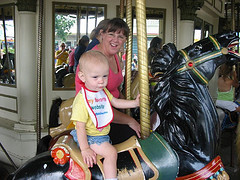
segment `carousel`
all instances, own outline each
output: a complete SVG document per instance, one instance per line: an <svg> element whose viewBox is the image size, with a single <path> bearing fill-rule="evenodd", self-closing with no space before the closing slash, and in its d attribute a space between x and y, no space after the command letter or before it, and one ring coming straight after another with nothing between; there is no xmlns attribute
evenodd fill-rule
<svg viewBox="0 0 240 180"><path fill-rule="evenodd" d="M117 167L118 179L158 179L166 180L175 179L179 180L222 179L228 180L229 176L226 171L219 155L220 135L221 131L219 118L214 104L208 90L207 85L220 65L229 62L236 63L240 57L232 48L239 44L239 39L235 32L230 32L212 35L178 51L174 43L165 44L162 49L152 60L150 69L148 65L147 50L145 0L136 0L136 10L138 42L138 60L139 66L137 78L132 82L131 78L132 36L127 39L127 49L125 77L125 92L127 100L135 97L135 92L140 92L140 108L134 112L139 119L141 126L141 139L131 135L128 140L114 145L118 153ZM8 179L64 179L79 180L104 179L102 157L97 154L97 164L90 168L84 163L80 150L70 134L71 129L66 129L70 121L73 98L63 101L59 98L53 102L48 136L40 138L41 121L38 121L39 153L24 164L8 177ZM126 5L126 21L130 28L131 35L132 13L132 2L127 0ZM41 57L41 36L42 20L39 19L39 49L38 56L39 64L38 69L39 75L38 83L40 87ZM120 0L121 18L123 17L124 0ZM41 3L39 12L41 17L43 7ZM38 115L41 111L39 103L38 108ZM45 146L40 151L40 144ZM38 103L41 97L39 91ZM130 109L126 112L131 114ZM240 144L240 137L237 142Z"/></svg>

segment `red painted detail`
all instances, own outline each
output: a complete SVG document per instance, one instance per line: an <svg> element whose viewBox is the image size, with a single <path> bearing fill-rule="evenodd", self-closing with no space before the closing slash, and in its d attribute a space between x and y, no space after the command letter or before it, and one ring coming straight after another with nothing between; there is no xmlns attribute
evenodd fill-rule
<svg viewBox="0 0 240 180"><path fill-rule="evenodd" d="M69 163L70 163L68 171L64 174L68 179L73 180L85 180L85 174L83 170L76 162L71 159L73 158L70 158Z"/></svg>
<svg viewBox="0 0 240 180"><path fill-rule="evenodd" d="M220 156L218 156L214 159L208 164L204 167L198 171L192 174L176 178L176 180L203 180L207 179L217 172L222 166L223 168L223 164L221 160Z"/></svg>
<svg viewBox="0 0 240 180"><path fill-rule="evenodd" d="M190 67L194 66L193 65L193 62L189 62L188 65Z"/></svg>
<svg viewBox="0 0 240 180"><path fill-rule="evenodd" d="M63 165L69 161L70 156L69 152L68 152L62 148L59 147L54 149L51 151L51 155L53 158L53 162L54 160L55 164L59 164Z"/></svg>

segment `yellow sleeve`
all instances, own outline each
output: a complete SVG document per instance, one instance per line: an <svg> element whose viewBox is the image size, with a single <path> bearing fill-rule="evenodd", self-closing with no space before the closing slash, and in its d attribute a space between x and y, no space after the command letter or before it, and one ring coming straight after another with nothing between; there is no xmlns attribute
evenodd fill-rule
<svg viewBox="0 0 240 180"><path fill-rule="evenodd" d="M108 88L104 88L104 90L106 93L110 101L112 100L113 96L107 89Z"/></svg>
<svg viewBox="0 0 240 180"><path fill-rule="evenodd" d="M84 100L82 95L80 91L75 98L73 102L72 108L72 112L71 119L70 119L73 123L75 126L76 122L77 121L78 121L86 123L89 117L89 116Z"/></svg>

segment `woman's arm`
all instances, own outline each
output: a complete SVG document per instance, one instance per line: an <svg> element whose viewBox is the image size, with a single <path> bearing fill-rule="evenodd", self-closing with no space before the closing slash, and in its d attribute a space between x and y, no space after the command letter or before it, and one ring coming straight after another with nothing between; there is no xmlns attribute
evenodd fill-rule
<svg viewBox="0 0 240 180"><path fill-rule="evenodd" d="M85 123L81 122L77 122L76 125L77 135L78 141L81 151L82 156L84 161L88 166L89 167L93 167L93 163L96 164L96 153L91 149L90 148L87 140L87 136L85 128Z"/></svg>
<svg viewBox="0 0 240 180"><path fill-rule="evenodd" d="M128 115L119 111L114 108L113 107L114 117L113 122L119 124L125 124L127 125L135 131L139 139L140 137L141 139L140 129L140 125L135 119Z"/></svg>

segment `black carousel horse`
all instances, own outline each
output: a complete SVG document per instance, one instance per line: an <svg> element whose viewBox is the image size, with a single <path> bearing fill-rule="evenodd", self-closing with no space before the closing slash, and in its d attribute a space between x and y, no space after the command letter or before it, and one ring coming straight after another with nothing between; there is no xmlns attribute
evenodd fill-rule
<svg viewBox="0 0 240 180"><path fill-rule="evenodd" d="M233 51L227 48L233 41L237 40L235 33L222 34L214 35L193 44L178 52L173 44L168 44L164 46L162 51L152 60L152 73L156 76L160 77L159 81L155 87L153 98L153 104L160 118L160 124L156 131L164 138L177 153L180 159L179 176L187 175L195 172L204 167L217 156L219 146L220 134L220 124L216 110L207 88L207 84L214 74L217 67L226 62L234 61L240 57Z"/></svg>
<svg viewBox="0 0 240 180"><path fill-rule="evenodd" d="M152 65L152 74L158 78L158 82L154 89L153 100L154 107L160 118L160 124L156 131L152 133L146 140L140 140L133 136L128 140L115 146L119 152L118 167L118 178L123 179L174 179L178 176L178 180L187 179L191 173L196 173L193 179L213 179L219 176L226 179L228 178L219 157L217 157L220 135L220 126L216 110L210 96L206 85L213 75L218 66L228 61L236 61L240 56L229 49L232 43L239 39L233 32L211 36L196 43L178 52L173 44L166 44L153 60ZM9 177L9 179L21 179L21 177L32 179L39 177L48 177L46 174L50 175L48 179L71 179L72 175L71 172L77 172L79 179L102 179L103 175L101 171L101 158L94 167L88 169L84 163L77 158L82 156L78 148L69 135L63 134L51 148L51 154L54 159L50 162L51 158L49 151L41 153L30 160ZM65 127L66 123L63 114L70 115L72 99L63 102L57 101L62 106L59 112L59 118L62 123L60 126ZM57 130L62 129L57 124L53 124ZM48 136L45 140L48 141L52 138ZM34 163L38 168L32 168ZM67 101L71 103L63 105ZM53 165L53 161L58 165Z"/></svg>

